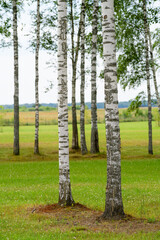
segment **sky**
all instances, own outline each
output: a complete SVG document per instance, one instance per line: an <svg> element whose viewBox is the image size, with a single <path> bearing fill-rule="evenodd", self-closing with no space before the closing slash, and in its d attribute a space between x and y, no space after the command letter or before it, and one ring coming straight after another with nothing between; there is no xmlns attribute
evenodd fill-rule
<svg viewBox="0 0 160 240"><path fill-rule="evenodd" d="M19 100L20 104L29 103L34 103L34 95L35 67L35 56L33 52L19 48ZM46 63L52 59L56 64L56 56L49 55L42 50L40 53L40 60L39 64L40 72L39 91L39 95L40 103L57 103L57 73L56 68L47 67L49 66ZM8 49L0 49L0 56L1 76L0 99L0 105L9 104L13 104L14 79L13 78L13 54L12 47ZM147 92L146 86L145 81L139 88L133 89L127 89L124 92L118 83L118 97L119 101L127 101L132 99L136 97L139 92L143 91ZM97 102L104 102L104 84L103 80L98 80L97 85ZM90 75L86 75L85 102L91 102L91 96ZM68 102L71 103L71 66L72 65L68 64ZM77 87L76 92L77 102L81 101L80 100L80 81L81 80L77 79ZM51 81L53 84L53 88L47 92L46 91L50 84ZM151 82L152 92L154 92L153 82ZM99 66L103 64L103 62L99 62ZM159 79L160 75L158 72L157 76ZM97 71L100 71L99 67Z"/></svg>
<svg viewBox="0 0 160 240"><path fill-rule="evenodd" d="M35 56L31 51L25 50L20 49L19 54L19 100L20 104L29 103L34 103L34 92L35 86L34 88L35 74ZM47 66L46 62L50 60L51 56L42 51L40 54L40 70L39 93L40 103L57 103L57 73L56 68L52 68ZM11 48L9 49L0 49L0 55L1 77L0 100L0 105L9 104L13 104L14 85L13 72L13 52ZM133 90L135 89L123 91L118 83L118 91L119 101L127 101L135 97L139 91L146 91L146 84L144 83L139 89ZM97 102L104 102L104 80L98 80L97 85ZM88 74L86 78L85 99L86 102L90 102L91 96L90 77ZM71 67L68 63L68 102L71 103ZM76 92L77 102L81 101L80 100L80 81L78 78L77 83L77 88ZM47 92L46 91L50 84L51 81L53 84L53 88ZM56 57L52 56L56 63Z"/></svg>
<svg viewBox="0 0 160 240"><path fill-rule="evenodd" d="M23 13L22 20L23 25L19 24L19 29L24 28L23 31L19 31L19 38L21 45L19 49L19 100L20 104L29 103L34 103L35 101L34 93L35 69L35 56L31 49L28 49L28 40L27 35L29 31L29 19L27 15ZM41 50L39 60L40 77L39 86L39 97L40 103L57 103L57 72L56 68L57 56L55 55L50 55L45 52ZM0 105L13 104L14 79L13 76L13 47L8 48L1 48L0 51L1 80L0 95ZM128 89L124 92L118 83L118 97L119 101L128 101L136 97L139 92L147 90L145 81L139 88L133 89ZM97 102L104 102L104 83L102 80L98 80L97 85ZM85 102L91 102L91 92L90 75L86 75ZM68 102L71 103L71 64L69 59L68 68ZM80 80L77 78L76 101L80 103ZM102 68L103 64L102 60L99 60L98 64L97 73L98 74ZM47 64L45 64L51 60L55 63L55 67L49 68ZM53 88L47 92L46 91L50 84L51 81L53 84ZM151 84L152 91L154 94L154 87L152 81ZM157 72L157 77L160 78L160 72ZM87 65L88 68L90 68L90 61Z"/></svg>

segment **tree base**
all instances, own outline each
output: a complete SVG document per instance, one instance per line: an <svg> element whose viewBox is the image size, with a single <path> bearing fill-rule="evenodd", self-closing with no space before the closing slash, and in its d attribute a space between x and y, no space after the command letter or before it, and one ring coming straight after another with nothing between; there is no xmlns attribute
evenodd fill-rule
<svg viewBox="0 0 160 240"><path fill-rule="evenodd" d="M95 154L101 152L98 150L92 150L91 148L90 152L91 154Z"/></svg>
<svg viewBox="0 0 160 240"><path fill-rule="evenodd" d="M82 156L83 155L84 155L88 153L88 150L87 149L82 151L81 149Z"/></svg>
<svg viewBox="0 0 160 240"><path fill-rule="evenodd" d="M34 155L40 155L40 153L38 152L34 152Z"/></svg>
<svg viewBox="0 0 160 240"><path fill-rule="evenodd" d="M35 148L34 149L34 154L36 155L40 155L39 149Z"/></svg>
<svg viewBox="0 0 160 240"><path fill-rule="evenodd" d="M115 215L117 214L115 214L111 216L111 215L105 212L100 216L100 219L105 220L120 220L126 218L126 215L123 213Z"/></svg>
<svg viewBox="0 0 160 240"><path fill-rule="evenodd" d="M92 154L99 153L99 144L98 133L98 129L96 128L92 128L91 133L91 147L90 151Z"/></svg>
<svg viewBox="0 0 160 240"><path fill-rule="evenodd" d="M75 203L73 199L68 199L67 201L59 200L58 205L62 206L60 207L74 206L75 206Z"/></svg>
<svg viewBox="0 0 160 240"><path fill-rule="evenodd" d="M80 148L80 147L76 145L72 145L72 149L75 150L79 150Z"/></svg>
<svg viewBox="0 0 160 240"><path fill-rule="evenodd" d="M20 153L19 148L18 149L14 149L13 151L13 155L18 155L16 156L20 155Z"/></svg>
<svg viewBox="0 0 160 240"><path fill-rule="evenodd" d="M153 155L153 151L152 150L148 152L148 154Z"/></svg>
<svg viewBox="0 0 160 240"><path fill-rule="evenodd" d="M12 152L14 153L12 154L17 156L21 154L18 152Z"/></svg>

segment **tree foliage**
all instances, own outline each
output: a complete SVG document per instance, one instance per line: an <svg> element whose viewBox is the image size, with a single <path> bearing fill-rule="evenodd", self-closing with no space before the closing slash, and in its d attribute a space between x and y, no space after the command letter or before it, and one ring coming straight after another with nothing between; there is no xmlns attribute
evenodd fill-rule
<svg viewBox="0 0 160 240"><path fill-rule="evenodd" d="M119 53L118 58L118 80L125 90L128 85L129 88L139 86L144 79L145 74L145 65L144 42L144 25L142 4L142 0L132 0L134 1L126 0L121 1L115 1L116 30L117 48ZM147 6L147 12L148 20L147 18L149 24L157 23L158 19L158 12L159 8L153 6L152 3L155 1L147 1L148 5Z"/></svg>

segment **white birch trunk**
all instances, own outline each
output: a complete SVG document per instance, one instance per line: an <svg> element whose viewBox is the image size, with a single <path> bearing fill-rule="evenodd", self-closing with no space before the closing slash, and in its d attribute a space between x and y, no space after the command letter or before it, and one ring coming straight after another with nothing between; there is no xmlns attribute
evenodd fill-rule
<svg viewBox="0 0 160 240"><path fill-rule="evenodd" d="M37 0L37 21L36 38L36 46L35 63L35 75L36 73L35 80L35 139L34 152L35 154L39 154L39 85L38 87L39 81L39 56L40 38L40 0Z"/></svg>
<svg viewBox="0 0 160 240"><path fill-rule="evenodd" d="M148 101L148 152L149 154L153 154L152 136L152 114L151 97L150 79L149 62L149 52L148 35L148 26L147 19L146 4L146 0L143 0L143 5L144 23L145 41L145 48L146 72L147 87Z"/></svg>
<svg viewBox="0 0 160 240"><path fill-rule="evenodd" d="M81 143L81 150L82 154L86 154L88 152L87 149L85 134L85 0L82 0L82 13L81 30L81 80L80 95L81 99L80 114L80 125Z"/></svg>
<svg viewBox="0 0 160 240"><path fill-rule="evenodd" d="M120 218L124 216L123 205L122 201L121 188L121 155L119 119L118 104L117 76L116 59L116 45L115 34L114 11L114 0L102 0L102 19L103 41L103 47L104 65L105 97L105 114L106 130L107 152L107 178L106 195L105 210L103 216L105 218Z"/></svg>
<svg viewBox="0 0 160 240"><path fill-rule="evenodd" d="M64 206L68 205L68 206L73 204L74 203L71 192L70 176L69 163L69 147L68 124L68 99L67 76L67 1L61 0L59 0L58 3L58 122L59 144L59 204Z"/></svg>
<svg viewBox="0 0 160 240"><path fill-rule="evenodd" d="M92 30L92 42L91 61L91 149L91 153L95 153L99 152L99 144L98 135L97 116L97 88L96 84L97 74L97 34L98 10L98 0L94 0L93 3L93 11Z"/></svg>
<svg viewBox="0 0 160 240"><path fill-rule="evenodd" d="M14 139L13 154L15 155L19 155L19 73L18 56L18 41L17 24L17 0L13 0L12 2L13 14L13 37L14 55Z"/></svg>
<svg viewBox="0 0 160 240"><path fill-rule="evenodd" d="M75 32L74 23L73 4L73 1L71 0L69 0L71 11L71 29L72 27L71 35L72 53L72 149L79 149L78 138L78 134L77 119L76 102L76 74L77 68L78 54L79 50L80 28L80 23L79 25L79 29L77 38L77 42L76 51L75 49L75 45L74 36Z"/></svg>

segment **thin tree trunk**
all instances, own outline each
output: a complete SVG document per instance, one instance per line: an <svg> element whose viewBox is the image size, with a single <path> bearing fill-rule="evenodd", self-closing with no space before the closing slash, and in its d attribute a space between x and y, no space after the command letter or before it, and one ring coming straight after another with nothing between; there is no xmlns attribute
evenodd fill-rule
<svg viewBox="0 0 160 240"><path fill-rule="evenodd" d="M94 0L93 5L93 11L92 30L92 43L91 62L91 153L95 153L99 152L99 144L98 135L97 116L97 89L96 85L97 73L97 31L98 13L98 0Z"/></svg>
<svg viewBox="0 0 160 240"><path fill-rule="evenodd" d="M103 45L104 66L105 96L105 114L106 130L107 152L107 180L106 193L105 210L102 217L106 219L109 218L120 218L124 216L122 197L121 190L121 156L120 131L119 124L118 101L117 79L116 56L116 43L115 34L114 11L114 0L106 1L108 0L102 0L102 15Z"/></svg>
<svg viewBox="0 0 160 240"><path fill-rule="evenodd" d="M72 66L72 149L79 149L78 138L78 134L77 119L76 102L76 69L75 62Z"/></svg>
<svg viewBox="0 0 160 240"><path fill-rule="evenodd" d="M79 149L78 138L77 118L76 105L76 74L78 57L80 40L81 30L81 22L82 14L80 14L79 28L78 31L76 48L75 50L74 36L75 32L74 28L74 24L73 7L73 2L74 1L70 0L71 14L71 24L72 30L71 34L72 52L72 149Z"/></svg>
<svg viewBox="0 0 160 240"><path fill-rule="evenodd" d="M68 98L67 75L67 1L59 0L58 1L58 122L59 144L59 204L64 206L68 206L74 204L74 201L72 197L71 190L70 178L69 159L69 147L68 124Z"/></svg>
<svg viewBox="0 0 160 240"><path fill-rule="evenodd" d="M81 150L82 154L86 154L88 152L86 143L85 132L85 2L86 1L82 0L82 15L81 32L81 84L80 93L81 99L80 116L80 122L81 140Z"/></svg>
<svg viewBox="0 0 160 240"><path fill-rule="evenodd" d="M160 120L160 99L158 89L156 76L156 72L154 63L153 50L151 38L150 29L149 24L148 27L148 35L149 39L150 51L151 62L153 63L151 63L153 76L155 90L157 101L158 107L159 117L159 121L158 120L159 124L160 124L160 122L159 123Z"/></svg>
<svg viewBox="0 0 160 240"><path fill-rule="evenodd" d="M39 56L40 38L40 0L37 0L37 20L36 41L36 46L35 63L35 74L36 72L35 81L35 139L34 152L35 154L39 154L39 85L38 87L39 79Z"/></svg>
<svg viewBox="0 0 160 240"><path fill-rule="evenodd" d="M153 154L152 137L152 114L151 97L150 80L149 63L149 53L148 36L148 26L147 19L146 4L146 0L143 0L143 7L144 21L145 39L145 49L146 67L146 75L147 85L148 103L148 138L149 136L148 143L148 152L149 154Z"/></svg>
<svg viewBox="0 0 160 240"><path fill-rule="evenodd" d="M12 2L13 12L13 36L14 54L14 141L13 154L15 155L19 155L19 74L18 57L18 41L17 24L17 0L13 0Z"/></svg>

